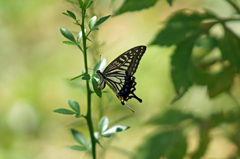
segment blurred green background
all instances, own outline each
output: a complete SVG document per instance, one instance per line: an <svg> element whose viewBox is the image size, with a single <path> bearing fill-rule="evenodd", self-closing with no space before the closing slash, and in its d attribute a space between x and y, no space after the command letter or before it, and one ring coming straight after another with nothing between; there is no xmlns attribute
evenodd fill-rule
<svg viewBox="0 0 240 159"><path fill-rule="evenodd" d="M88 137L87 127L83 119L76 120L72 117L53 113L53 110L61 107L68 108L67 99L73 99L79 102L83 113L86 113L86 98L84 86L85 82L79 80L70 83L67 79L79 75L84 68L82 53L76 47L65 45L61 43L64 39L60 33L58 27L62 27L77 33L80 31L78 27L72 24L72 21L60 13L70 10L79 16L75 7L66 1L34 1L26 0L22 1L0 0L0 7L0 116L0 159L67 159L91 158L86 153L70 150L67 146L76 144L70 132L70 128L76 127ZM135 115L126 107L122 106L113 93L103 94L102 100L104 113L100 114L98 108L99 100L97 96L93 94L93 119L96 128L101 115L107 115L112 123L116 122L122 125L127 125L131 128L110 139L104 139L103 143L109 146L102 150L98 145L97 150L105 155L101 158L128 158L129 153L134 153L138 146L142 144L147 135L154 131L156 127L145 124L150 118L170 108L180 109L185 112L190 112L201 118L208 118L212 113L231 110L237 107L236 101L239 102L240 92L240 83L239 78L235 78L233 87L231 91L235 98L234 100L225 92L210 100L207 95L205 86L194 86L177 102L171 105L171 100L176 97L170 75L170 57L174 47L167 47L149 46L142 59L135 75L137 83L136 95L143 99L143 103L138 103L135 99L127 102L136 111ZM107 63L125 51L137 45L147 45L151 42L163 25L159 25L173 12L185 8L195 9L210 8L221 16L227 16L233 14L232 8L223 0L215 1L193 1L181 0L174 2L172 8L163 0L158 2L153 7L136 12L130 12L115 17L111 17L101 25L94 38L99 43L98 51L102 57L107 59ZM219 130L214 130L211 135L212 139L204 156L206 158L229 158L238 151L238 147L226 138L217 135ZM113 13L113 9L109 0L95 1L95 9L92 13L102 17ZM188 136L188 152L193 151L196 147L198 139L197 130L193 129ZM91 58L96 60L100 58L89 55L89 68L92 69L95 64ZM230 26L236 33L240 33L238 24L234 23ZM114 2L114 8L118 8L123 1ZM222 35L221 30L216 29L216 34ZM91 48L91 42L87 43Z"/></svg>

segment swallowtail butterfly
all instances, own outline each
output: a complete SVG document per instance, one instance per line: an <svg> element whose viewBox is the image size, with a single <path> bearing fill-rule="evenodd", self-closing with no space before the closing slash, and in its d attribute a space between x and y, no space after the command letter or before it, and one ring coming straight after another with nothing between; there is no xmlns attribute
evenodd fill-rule
<svg viewBox="0 0 240 159"><path fill-rule="evenodd" d="M127 106L134 112L126 103L125 101L129 100L129 99L133 98L137 99L141 104L142 100L142 99L138 98L134 93L136 84L134 74L136 71L140 61L146 49L146 46L137 46L125 52L119 56L108 65L102 73L99 69L96 72L100 79L98 88L102 90L103 89L105 88L106 84L109 86L116 95L119 100L120 100L122 105L126 105Z"/></svg>

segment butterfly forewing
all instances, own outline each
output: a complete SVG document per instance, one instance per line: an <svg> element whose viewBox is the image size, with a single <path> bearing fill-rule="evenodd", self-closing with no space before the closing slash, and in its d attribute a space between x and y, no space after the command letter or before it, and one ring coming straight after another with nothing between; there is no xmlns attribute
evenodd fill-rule
<svg viewBox="0 0 240 159"><path fill-rule="evenodd" d="M119 56L109 64L106 68L103 73L106 75L111 74L112 71L116 71L117 69L121 70L125 70L131 75L133 75L135 73L138 66L140 60L146 49L146 46L137 46L125 52Z"/></svg>

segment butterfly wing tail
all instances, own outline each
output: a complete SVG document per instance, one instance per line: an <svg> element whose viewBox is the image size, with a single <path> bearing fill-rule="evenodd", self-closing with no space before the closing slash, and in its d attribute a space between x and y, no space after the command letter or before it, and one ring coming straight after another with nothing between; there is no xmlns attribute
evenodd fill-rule
<svg viewBox="0 0 240 159"><path fill-rule="evenodd" d="M138 97L133 93L132 92L133 96L128 97L130 98L134 98L136 99L141 103L142 103L142 99L141 99Z"/></svg>

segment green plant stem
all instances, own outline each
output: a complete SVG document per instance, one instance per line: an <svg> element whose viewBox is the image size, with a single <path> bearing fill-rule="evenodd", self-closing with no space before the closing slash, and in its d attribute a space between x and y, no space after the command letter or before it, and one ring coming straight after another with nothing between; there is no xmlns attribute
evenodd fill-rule
<svg viewBox="0 0 240 159"><path fill-rule="evenodd" d="M223 19L216 17L215 18L219 20L216 20L208 22L203 22L204 25L207 25L212 26L216 24L220 23L224 24L225 22L236 21L240 21L240 18L227 18Z"/></svg>
<svg viewBox="0 0 240 159"><path fill-rule="evenodd" d="M88 126L91 139L92 149L92 155L93 159L96 159L96 140L95 140L93 127L91 113L91 92L89 84L89 80L90 79L86 80L87 94L87 114L85 118L87 120L87 124ZM87 49L86 42L87 38L84 29L84 24L86 9L84 8L82 8L82 23L81 27L83 40L83 51L84 59L85 69L85 73L88 74L88 70L87 57Z"/></svg>
<svg viewBox="0 0 240 159"><path fill-rule="evenodd" d="M236 11L239 15L240 13L240 8L235 4L237 3L235 3L231 0L226 0Z"/></svg>

